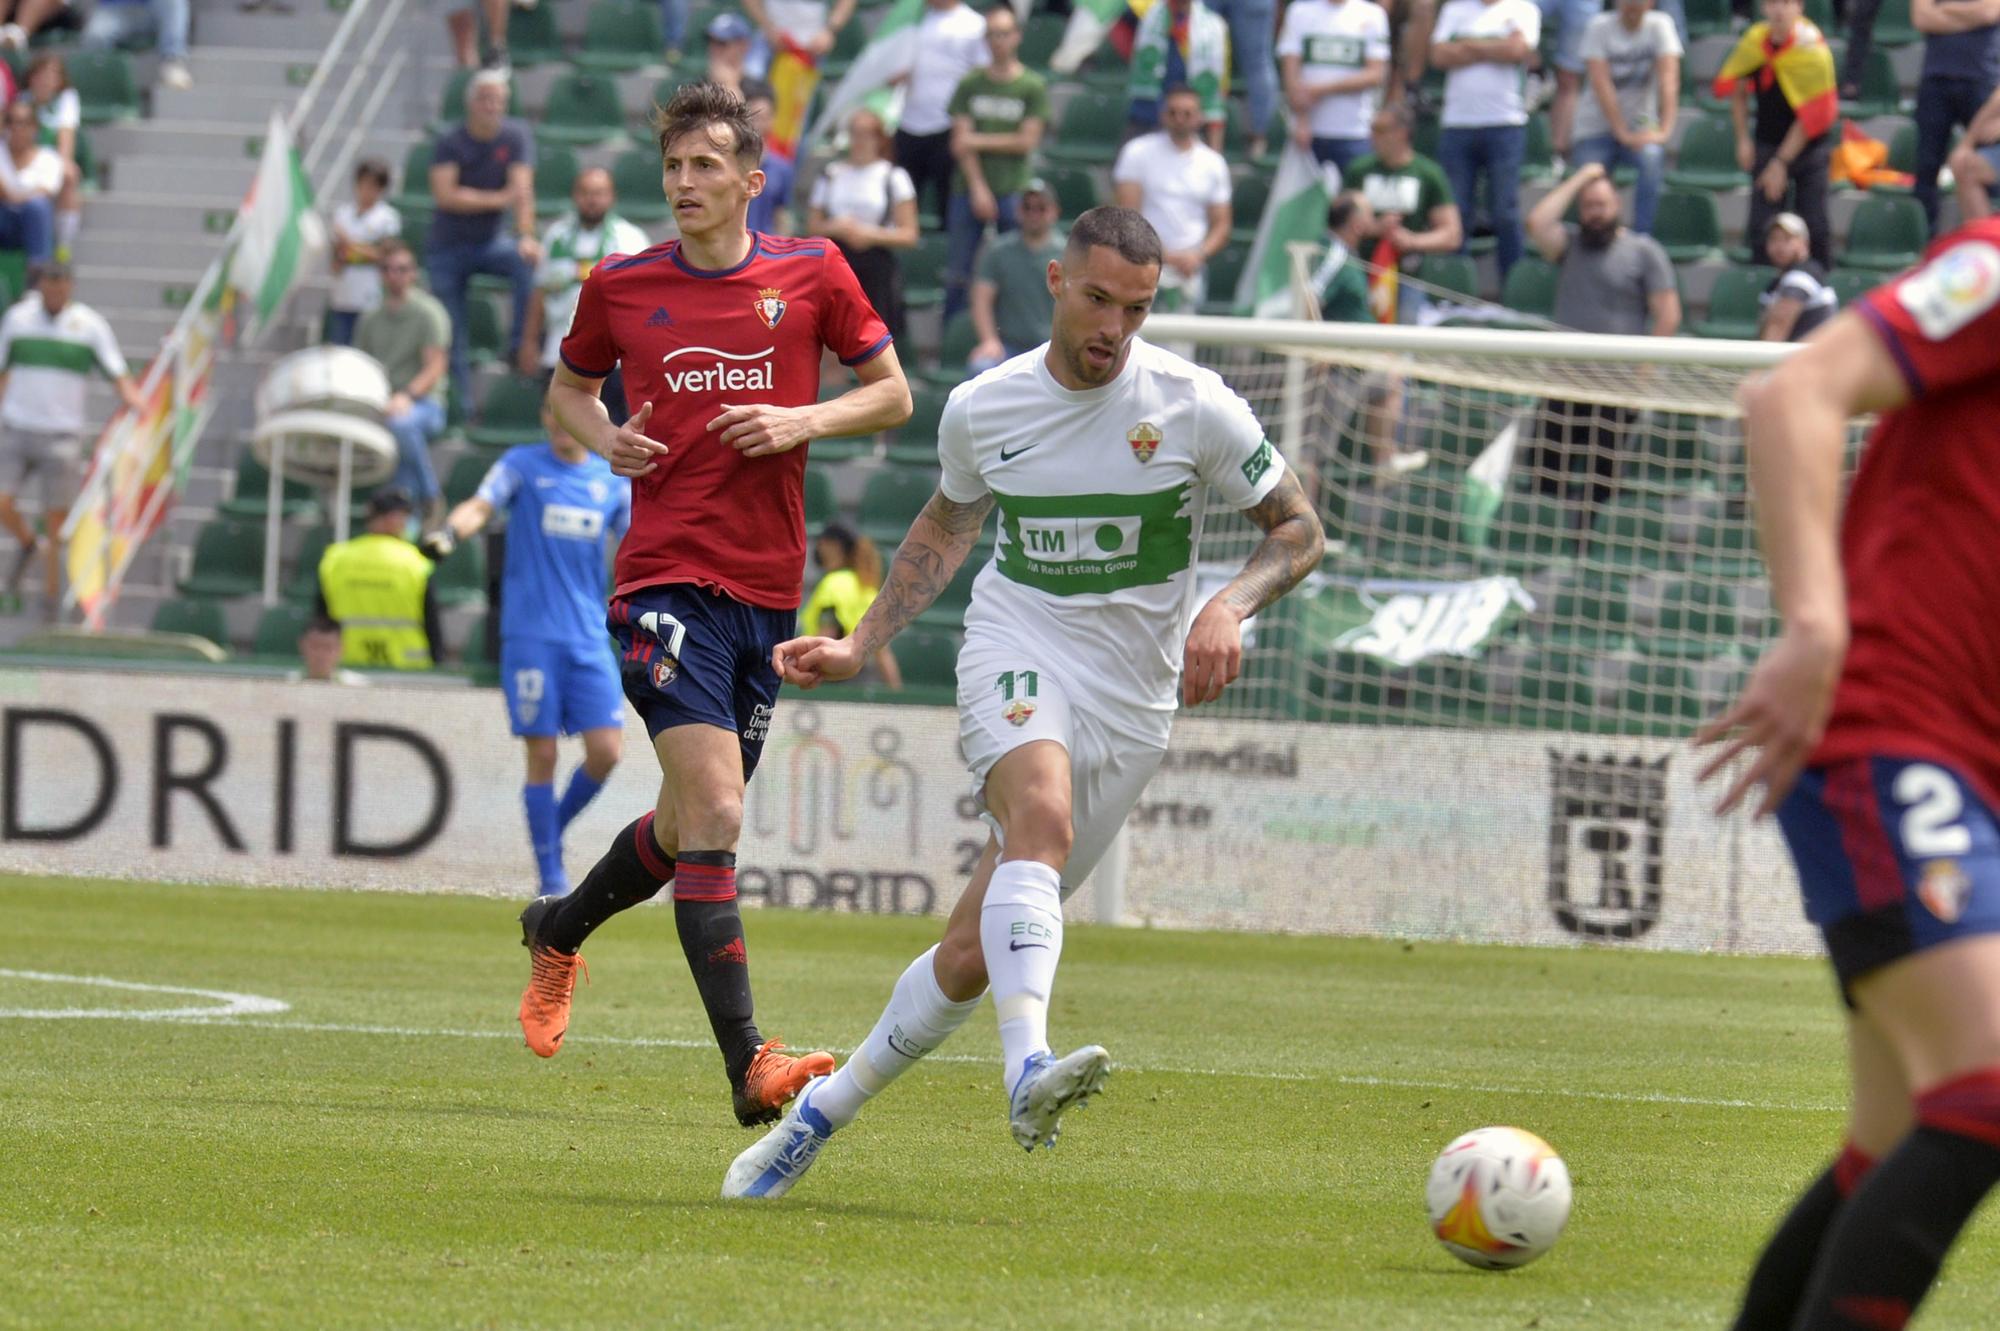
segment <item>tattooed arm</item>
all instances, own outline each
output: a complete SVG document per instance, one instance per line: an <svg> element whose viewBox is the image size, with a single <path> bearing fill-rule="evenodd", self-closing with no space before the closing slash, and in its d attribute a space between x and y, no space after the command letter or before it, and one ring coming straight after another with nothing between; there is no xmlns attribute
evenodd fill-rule
<svg viewBox="0 0 2000 1331"><path fill-rule="evenodd" d="M1318 565L1324 548L1324 530L1295 475L1288 468L1279 483L1258 503L1244 512L1266 533L1240 573L1205 605L1191 628L1186 645L1182 685L1183 701L1190 706L1215 700L1239 674L1241 663L1241 624L1293 588Z"/></svg>
<svg viewBox="0 0 2000 1331"><path fill-rule="evenodd" d="M851 635L844 639L805 637L782 643L774 651L773 666L786 682L809 689L824 681L846 680L859 672L863 664L935 602L971 552L994 501L991 494L961 505L940 492L935 493L915 520L897 552L884 586Z"/></svg>

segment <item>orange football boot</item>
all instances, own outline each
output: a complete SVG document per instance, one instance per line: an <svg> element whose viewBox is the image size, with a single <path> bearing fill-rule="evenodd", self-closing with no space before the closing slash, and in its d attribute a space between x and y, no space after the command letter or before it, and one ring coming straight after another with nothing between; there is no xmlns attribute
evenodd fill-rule
<svg viewBox="0 0 2000 1331"><path fill-rule="evenodd" d="M740 1124L749 1127L776 1122L781 1116L785 1105L798 1094L812 1078L832 1074L836 1062L831 1054L821 1051L795 1057L781 1052L786 1046L773 1039L760 1045L742 1080L733 1090L734 1109Z"/></svg>

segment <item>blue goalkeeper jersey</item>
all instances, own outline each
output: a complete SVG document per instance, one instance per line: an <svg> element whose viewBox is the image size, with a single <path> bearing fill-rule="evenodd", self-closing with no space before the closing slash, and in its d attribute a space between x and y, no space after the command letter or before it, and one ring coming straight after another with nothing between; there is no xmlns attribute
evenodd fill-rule
<svg viewBox="0 0 2000 1331"><path fill-rule="evenodd" d="M631 522L630 482L613 474L606 460L593 454L574 464L561 461L547 442L512 448L491 466L477 495L509 516L501 611L502 640L595 644L606 639L606 550L623 537Z"/></svg>

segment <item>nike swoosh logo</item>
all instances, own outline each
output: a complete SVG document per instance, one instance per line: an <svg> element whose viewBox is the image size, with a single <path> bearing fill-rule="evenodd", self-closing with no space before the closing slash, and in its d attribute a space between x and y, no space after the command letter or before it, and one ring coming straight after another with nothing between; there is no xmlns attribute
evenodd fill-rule
<svg viewBox="0 0 2000 1331"><path fill-rule="evenodd" d="M1022 454L1036 446L1040 442L1039 440L1011 453L1003 447L999 455L1000 461L1007 461Z"/></svg>
<svg viewBox="0 0 2000 1331"><path fill-rule="evenodd" d="M1010 944L1010 951L1017 951L1032 948L1048 948L1047 944L1025 943L1021 943L1013 940Z"/></svg>

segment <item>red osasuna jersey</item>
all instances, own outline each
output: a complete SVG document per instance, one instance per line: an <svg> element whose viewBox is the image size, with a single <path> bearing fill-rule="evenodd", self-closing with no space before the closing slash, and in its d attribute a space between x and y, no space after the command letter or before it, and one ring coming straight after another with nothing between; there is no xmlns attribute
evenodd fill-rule
<svg viewBox="0 0 2000 1331"><path fill-rule="evenodd" d="M1992 803L2000 793L2000 217L1976 223L1938 240L1919 267L1866 295L1855 308L1880 336L1908 384L1912 401L1880 418L1863 453L1842 518L1841 555L1849 602L1851 639L1827 732L1813 757L1814 764L1879 754L1936 761L1960 771Z"/></svg>
<svg viewBox="0 0 2000 1331"><path fill-rule="evenodd" d="M633 481L632 523L615 559L617 594L664 583L694 583L715 588L749 605L790 610L800 605L805 556L803 480L808 448L749 459L704 427L729 407L755 402L800 407L818 401L822 348L832 350L846 366L858 365L881 353L892 340L836 246L822 238L783 238L753 232L749 256L729 269L709 271L688 264L677 240L597 264L583 284L576 313L559 353L570 370L594 379L620 365L629 406L654 405L646 433L671 449L652 473Z"/></svg>

